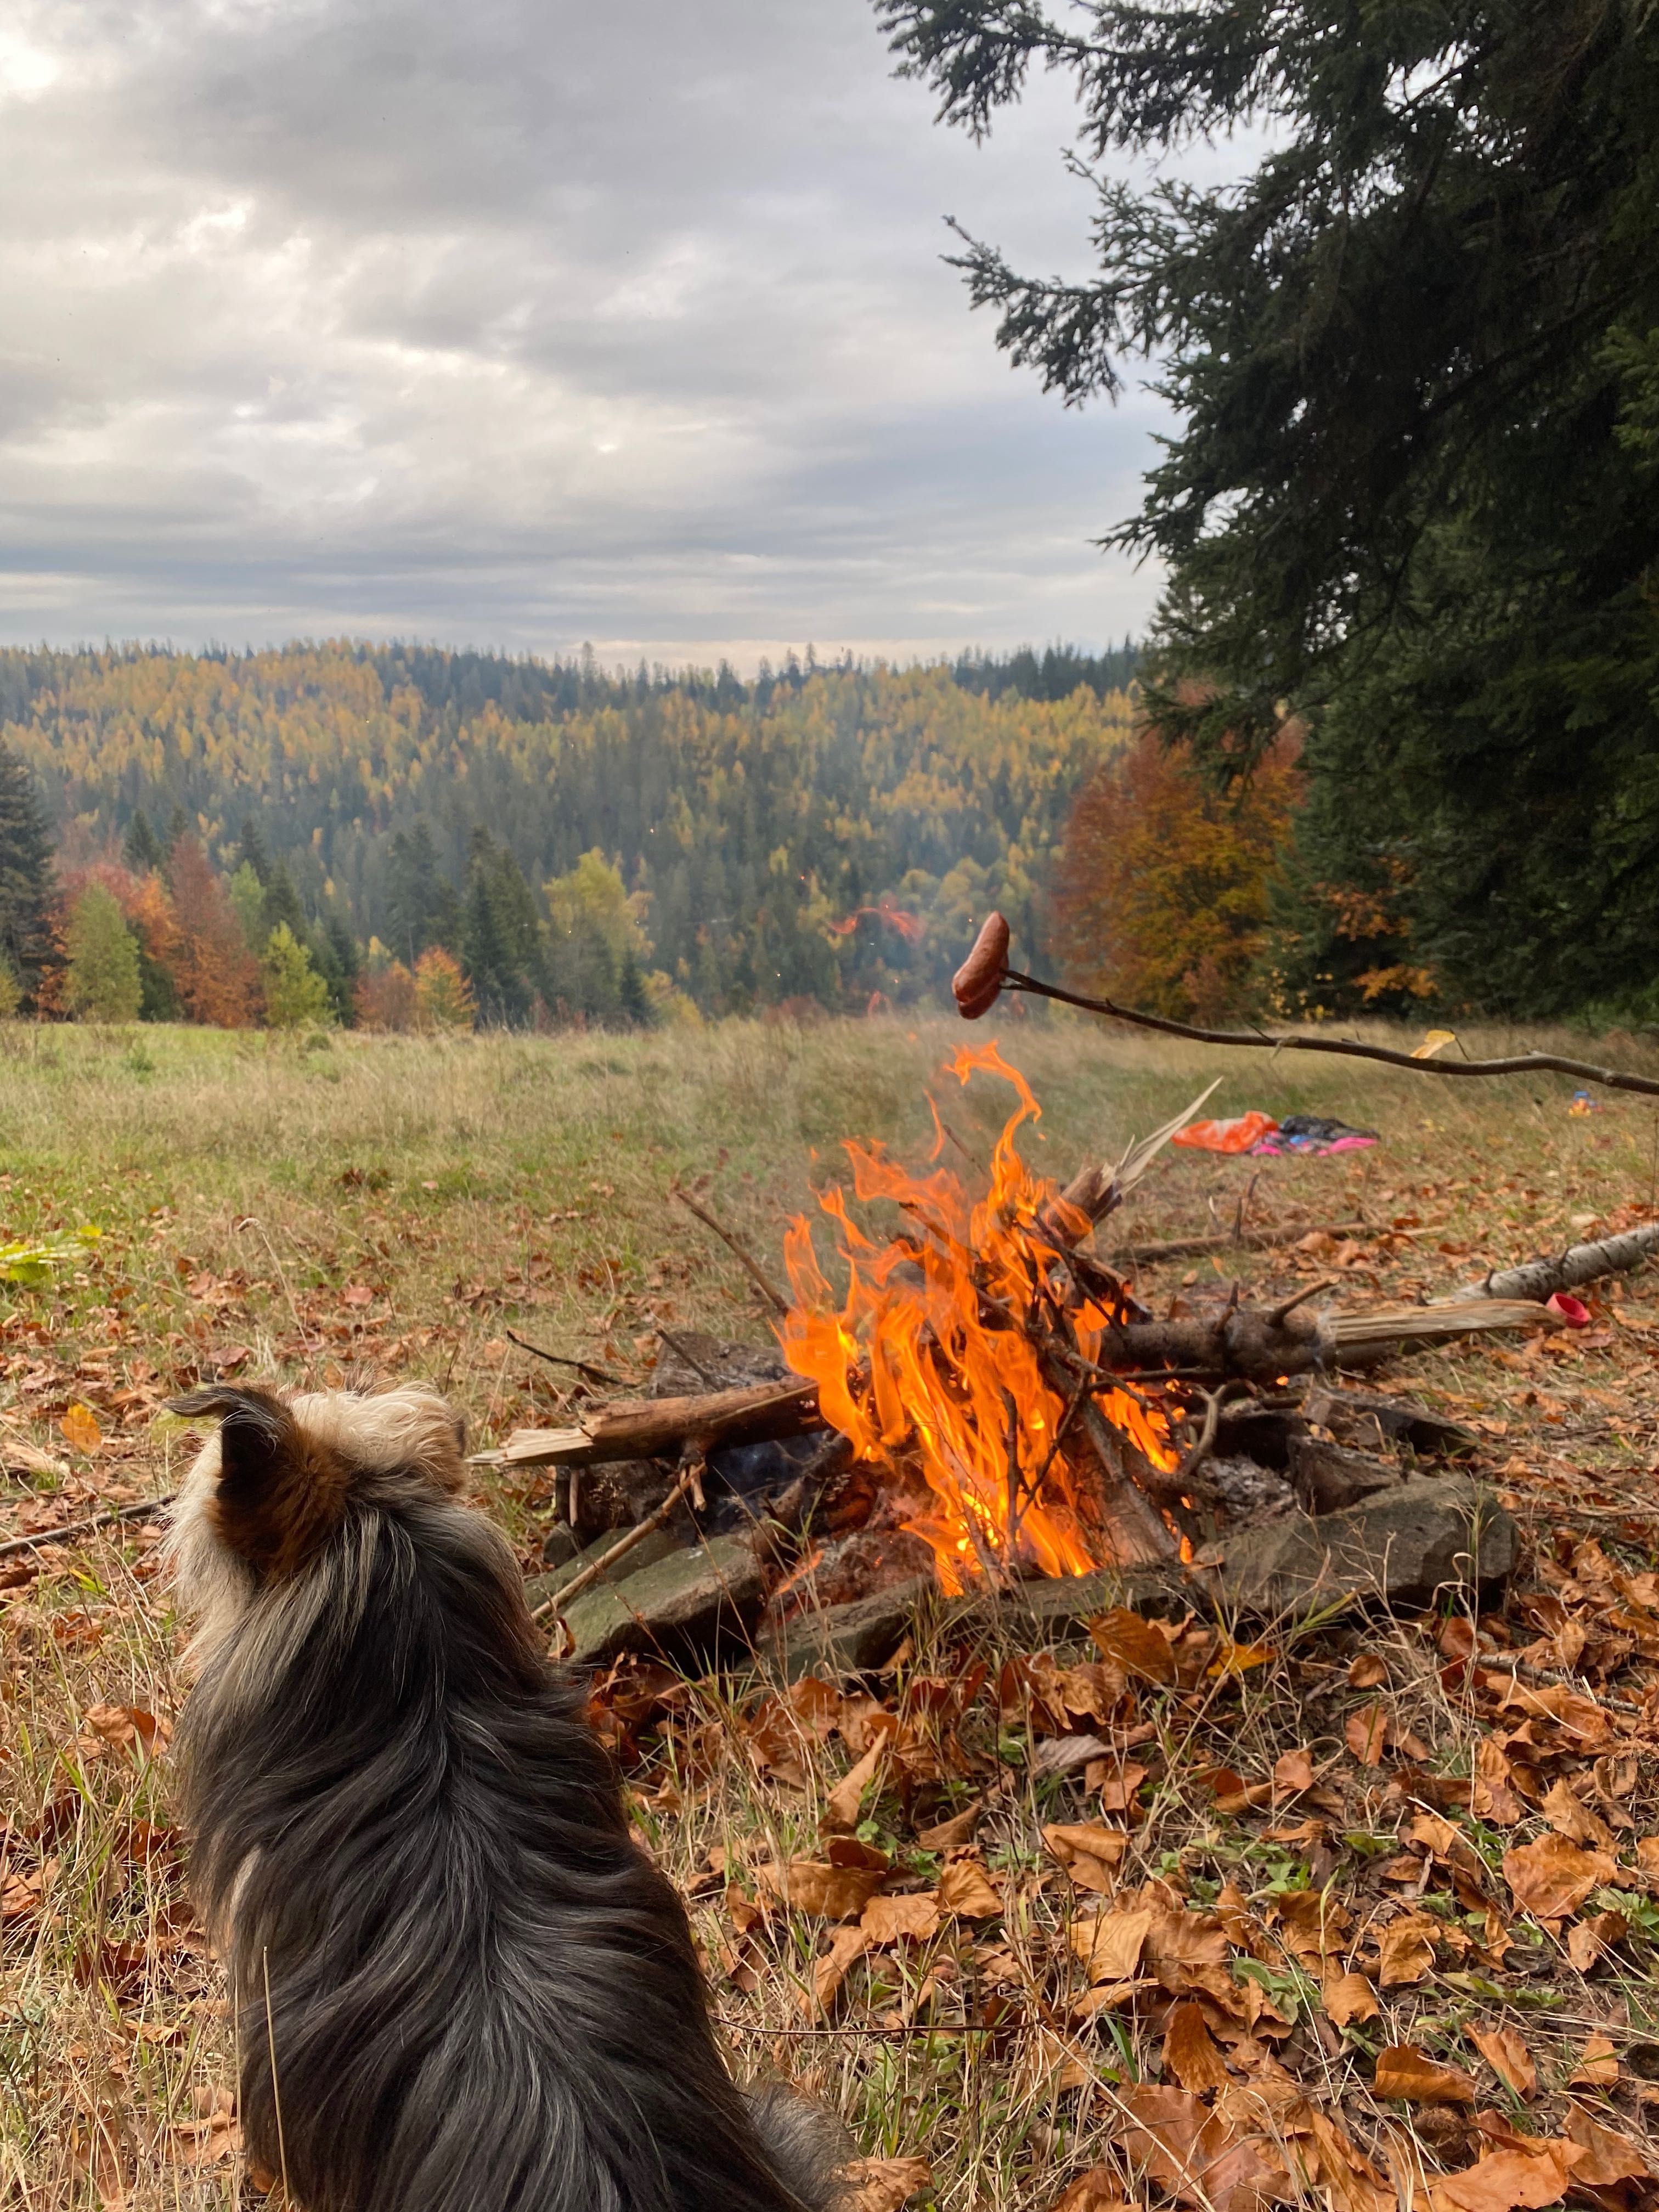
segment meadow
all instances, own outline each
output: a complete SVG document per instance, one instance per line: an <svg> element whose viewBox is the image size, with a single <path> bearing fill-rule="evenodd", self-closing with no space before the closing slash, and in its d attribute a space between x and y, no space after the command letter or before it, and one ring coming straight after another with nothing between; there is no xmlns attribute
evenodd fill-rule
<svg viewBox="0 0 1659 2212"><path fill-rule="evenodd" d="M741 1270L671 1196L676 1182L700 1193L775 1270L785 1224L838 1170L844 1137L877 1138L919 1158L933 1140L928 1088L967 1151L984 1155L1012 1101L1005 1085L951 1076L949 1057L994 1035L1044 1103L1029 1156L1057 1178L1124 1148L1222 1074L1210 1112L1313 1110L1378 1129L1376 1149L1338 1158L1244 1161L1166 1152L1122 1219L1122 1238L1181 1236L1229 1224L1247 1191L1252 1223L1303 1224L1303 1243L1150 1273L1148 1301L1329 1278L1340 1309L1445 1292L1496 1266L1653 1214L1659 1131L1654 1103L1611 1097L1580 1117L1559 1078L1467 1084L1356 1066L1217 1054L1042 1019L716 1025L641 1035L273 1039L165 1026L0 1028L0 1243L96 1227L98 1238L43 1283L0 1285L0 1540L168 1491L189 1439L162 1404L198 1379L429 1377L465 1411L477 1446L566 1408L568 1375L518 1351L506 1331L644 1382L661 1322L759 1338L767 1324ZM168 1736L186 1687L153 1525L137 1521L0 1560L0 2203L35 2212L228 2205L241 2184L222 1986L186 1900L186 1848L168 1813ZM867 1960L847 2014L813 2010L822 1923L758 1903L757 1869L809 1851L856 1730L794 1717L796 1754L757 1750L759 1684L740 1669L667 1698L657 1729L612 1718L643 1838L687 1891L735 2063L797 2077L841 2106L872 2155L927 2157L933 2176L918 2200L962 2212L1045 2212L1117 2133L1113 2085L1157 2077L1158 2040L1116 2014L1099 2033L1053 2007L1051 1969L1083 1897L1043 1852L1042 1825L1094 1819L1079 1778L1040 1778L1026 1723L957 1718L986 1814L985 1863L1005 1901L998 1934L964 1946L947 1931ZM1182 1698L1150 1697L1121 1883L1158 1881L1202 1902L1231 1867L1252 1904L1308 1885L1314 1844L1215 1808L1194 1762L1212 1731L1246 1777L1310 1742L1346 1796L1328 1822L1348 1879L1375 1898L1371 1845L1408 1817L1328 1705L1366 1653L1379 1656L1394 1735L1431 1746L1436 1773L1467 1775L1481 1733L1475 1703L1421 1625L1376 1623L1264 1644L1265 1660ZM1651 1572L1659 1540L1653 1374L1659 1304L1641 1276L1596 1296L1589 1331L1420 1356L1395 1379L1480 1430L1485 1474L1514 1505L1537 1558L1564 1563L1589 1538L1626 1577ZM1465 2030L1500 2003L1449 1966L1382 1995L1399 2016L1333 2034L1291 1954L1267 1975L1291 2019L1278 2052L1391 2173L1437 2155L1432 2136L1369 2086L1383 2028L1474 2062ZM1620 2051L1656 2047L1638 1871L1620 1868L1626 1948L1580 1966L1557 1925L1515 1934L1521 1977L1482 1966L1489 1990L1515 1988L1541 2087L1510 2115L1546 2124L1592 2031ZM1027 1990L996 2032L930 2026L929 2001L979 1972ZM479 1497L533 1565L550 1506L545 1484L480 1474ZM1604 1686L1647 1646L1630 1630L1613 1658L1582 1640L1562 1679L1643 1711L1646 1684ZM1646 1740L1632 1749L1620 1849L1658 1823ZM859 1833L915 1854L900 1809L880 1799ZM922 1639L884 1697L959 1662Z"/></svg>

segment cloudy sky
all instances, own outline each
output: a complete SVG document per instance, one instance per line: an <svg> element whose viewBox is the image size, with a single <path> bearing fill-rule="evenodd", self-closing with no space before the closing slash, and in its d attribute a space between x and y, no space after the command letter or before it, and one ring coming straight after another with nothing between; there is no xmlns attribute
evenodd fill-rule
<svg viewBox="0 0 1659 2212"><path fill-rule="evenodd" d="M1065 638L1098 646L1143 623L1157 580L1089 542L1133 507L1160 414L1146 396L1070 412L1007 365L942 259L946 213L1040 269L1086 270L1088 201L1060 168L1072 112L1061 87L1043 82L984 148L934 125L926 89L896 81L867 0L8 0L0 42L0 640L269 642L297 635L398 635L551 653L592 640L602 656L755 659L792 645L905 653Z"/></svg>

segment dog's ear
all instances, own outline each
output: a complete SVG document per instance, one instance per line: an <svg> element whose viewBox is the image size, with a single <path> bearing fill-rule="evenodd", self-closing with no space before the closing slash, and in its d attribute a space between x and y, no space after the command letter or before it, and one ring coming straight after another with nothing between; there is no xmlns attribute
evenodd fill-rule
<svg viewBox="0 0 1659 2212"><path fill-rule="evenodd" d="M293 1573L321 1547L339 1522L350 1473L336 1452L307 1437L288 1405L272 1391L215 1384L169 1401L169 1410L191 1419L210 1415L220 1419L220 1471L210 1515L222 1542L259 1574L274 1577Z"/></svg>

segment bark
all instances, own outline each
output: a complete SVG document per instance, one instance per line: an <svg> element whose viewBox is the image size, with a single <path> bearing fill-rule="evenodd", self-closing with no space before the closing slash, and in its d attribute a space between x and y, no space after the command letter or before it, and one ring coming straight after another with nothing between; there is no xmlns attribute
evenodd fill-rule
<svg viewBox="0 0 1659 2212"><path fill-rule="evenodd" d="M1554 1258L1540 1258L1515 1268L1491 1273L1481 1284L1470 1285L1463 1296L1508 1300L1526 1299L1544 1302L1555 1293L1566 1291L1609 1275L1634 1270L1659 1249L1659 1222L1607 1239L1573 1247Z"/></svg>
<svg viewBox="0 0 1659 2212"><path fill-rule="evenodd" d="M722 1446L785 1437L823 1425L818 1411L816 1384L794 1379L697 1396L616 1401L585 1413L579 1425L559 1429L517 1431L499 1455L479 1455L507 1466L545 1464L575 1466L677 1455L688 1443L703 1452Z"/></svg>
<svg viewBox="0 0 1659 2212"><path fill-rule="evenodd" d="M1100 1365L1117 1372L1154 1377L1164 1375L1215 1382L1235 1378L1269 1382L1313 1368L1328 1357L1333 1344L1329 1329L1302 1311L1283 1314L1242 1307L1217 1318L1130 1323L1106 1332L1098 1357Z"/></svg>
<svg viewBox="0 0 1659 2212"><path fill-rule="evenodd" d="M1331 1328L1336 1364L1346 1367L1368 1364L1410 1350L1449 1342L1468 1334L1554 1326L1557 1319L1538 1301L1478 1297L1431 1306L1384 1309L1340 1317Z"/></svg>

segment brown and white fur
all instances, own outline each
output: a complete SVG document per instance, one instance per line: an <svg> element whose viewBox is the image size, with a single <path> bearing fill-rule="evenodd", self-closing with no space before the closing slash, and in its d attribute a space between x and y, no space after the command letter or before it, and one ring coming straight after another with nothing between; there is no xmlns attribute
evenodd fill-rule
<svg viewBox="0 0 1659 2212"><path fill-rule="evenodd" d="M177 1413L220 1419L180 1490L169 1542L199 1672L179 1735L196 1893L230 1969L240 2054L240 2112L247 2147L306 2212L817 2212L831 2203L839 2130L787 2095L739 2093L717 2054L686 1917L674 1890L630 1840L616 1772L585 1718L580 1688L546 1661L510 1550L487 1519L459 1503L463 1471L458 1425L441 1398L418 1387L371 1396L207 1388L175 1402Z"/></svg>

